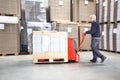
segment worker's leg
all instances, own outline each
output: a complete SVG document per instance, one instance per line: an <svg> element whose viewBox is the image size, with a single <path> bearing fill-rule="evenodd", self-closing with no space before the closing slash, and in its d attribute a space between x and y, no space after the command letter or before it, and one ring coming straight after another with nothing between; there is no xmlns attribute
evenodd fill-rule
<svg viewBox="0 0 120 80"><path fill-rule="evenodd" d="M91 43L91 45L93 57L94 58L89 61L93 62L97 62L97 56L95 52L92 47L94 44L95 46L95 42L92 38Z"/></svg>
<svg viewBox="0 0 120 80"><path fill-rule="evenodd" d="M100 53L98 49L99 41L99 39L92 39L92 46L91 46L94 53L97 57L101 58L102 62L105 58L105 56Z"/></svg>

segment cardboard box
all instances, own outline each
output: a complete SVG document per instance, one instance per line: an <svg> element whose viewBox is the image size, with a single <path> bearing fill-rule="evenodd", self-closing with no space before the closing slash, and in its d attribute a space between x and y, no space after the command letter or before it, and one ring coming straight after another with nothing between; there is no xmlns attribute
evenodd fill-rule
<svg viewBox="0 0 120 80"><path fill-rule="evenodd" d="M68 37L73 38L78 38L78 24L74 23L57 23L56 28L57 31L63 31L68 32Z"/></svg>
<svg viewBox="0 0 120 80"><path fill-rule="evenodd" d="M110 10L110 22L114 22L114 0L111 0L111 4L110 7L111 5Z"/></svg>
<svg viewBox="0 0 120 80"><path fill-rule="evenodd" d="M21 5L20 7L21 3L21 0L0 0L0 13L5 14L11 14L15 15L19 17L21 16Z"/></svg>
<svg viewBox="0 0 120 80"><path fill-rule="evenodd" d="M103 36L104 44L104 48L102 49L107 50L107 24L104 24L103 27L104 31L103 32Z"/></svg>
<svg viewBox="0 0 120 80"><path fill-rule="evenodd" d="M102 0L99 0L99 21L101 24L102 20L102 9L103 3L102 5Z"/></svg>
<svg viewBox="0 0 120 80"><path fill-rule="evenodd" d="M51 21L54 19L65 20L69 20L70 22L70 0L50 0L50 15Z"/></svg>
<svg viewBox="0 0 120 80"><path fill-rule="evenodd" d="M112 24L110 24L109 35L109 50L112 51L113 51L113 29L114 25Z"/></svg>
<svg viewBox="0 0 120 80"><path fill-rule="evenodd" d="M0 45L1 43L0 47L0 51L5 52L5 53L8 52L8 53L12 52L17 53L15 52L19 53L20 51L20 24L5 24L4 28L5 26L5 29L4 30L0 30Z"/></svg>
<svg viewBox="0 0 120 80"><path fill-rule="evenodd" d="M89 16L96 13L96 4L94 0L92 1L88 1L88 5L87 3L86 5L84 0L79 0L79 14L78 18L79 16L79 21L80 23L85 22L89 22Z"/></svg>
<svg viewBox="0 0 120 80"><path fill-rule="evenodd" d="M72 20L78 22L79 20L79 0L73 0L72 6L73 12L73 16L72 14L73 17L72 18L74 19Z"/></svg>
<svg viewBox="0 0 120 80"><path fill-rule="evenodd" d="M91 50L91 35L86 35L84 41L82 45L81 50ZM90 27L83 27L79 26L80 32L79 37L80 35L79 40L79 44L82 39L82 34L84 31L84 29L86 29L90 30Z"/></svg>
<svg viewBox="0 0 120 80"><path fill-rule="evenodd" d="M117 21L120 21L120 0L118 0L117 11Z"/></svg>
<svg viewBox="0 0 120 80"><path fill-rule="evenodd" d="M107 22L108 20L107 21L108 17L107 18L108 14L108 0L104 0L106 1L102 4L106 4L104 6L104 22Z"/></svg>
<svg viewBox="0 0 120 80"><path fill-rule="evenodd" d="M116 35L116 51L119 52L120 52L120 23L117 24Z"/></svg>
<svg viewBox="0 0 120 80"><path fill-rule="evenodd" d="M60 58L64 58L68 59L68 39L67 32L45 32L37 31L33 31L33 58L46 59L53 59Z"/></svg>

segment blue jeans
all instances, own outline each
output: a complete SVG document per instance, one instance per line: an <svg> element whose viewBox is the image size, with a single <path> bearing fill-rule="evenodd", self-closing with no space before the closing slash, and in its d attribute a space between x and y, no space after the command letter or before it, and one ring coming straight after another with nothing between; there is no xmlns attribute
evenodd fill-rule
<svg viewBox="0 0 120 80"><path fill-rule="evenodd" d="M97 59L98 57L102 59L103 57L103 55L99 52L98 48L100 39L94 39L94 38L90 41L92 41L91 44L91 46L93 54L93 60L96 61L97 61Z"/></svg>

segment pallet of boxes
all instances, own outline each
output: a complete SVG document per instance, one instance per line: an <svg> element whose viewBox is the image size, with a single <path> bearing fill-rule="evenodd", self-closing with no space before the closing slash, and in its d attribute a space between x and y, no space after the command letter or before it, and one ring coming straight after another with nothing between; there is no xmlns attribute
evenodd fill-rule
<svg viewBox="0 0 120 80"><path fill-rule="evenodd" d="M36 63L45 63L60 62L68 62L68 39L67 41L68 37L67 32L62 32L46 31L33 31L33 62Z"/></svg>
<svg viewBox="0 0 120 80"><path fill-rule="evenodd" d="M20 40L19 42L20 38L20 19L21 15L20 8L20 0L0 0L0 55L6 55L11 54L18 55L20 51Z"/></svg>

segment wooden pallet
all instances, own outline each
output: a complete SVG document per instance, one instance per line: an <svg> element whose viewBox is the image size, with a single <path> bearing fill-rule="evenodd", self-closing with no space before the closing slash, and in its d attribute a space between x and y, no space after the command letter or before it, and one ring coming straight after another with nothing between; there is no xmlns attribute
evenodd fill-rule
<svg viewBox="0 0 120 80"><path fill-rule="evenodd" d="M79 23L92 23L89 21L79 21Z"/></svg>
<svg viewBox="0 0 120 80"><path fill-rule="evenodd" d="M22 55L27 54L32 55L32 52L20 52L20 54L24 54Z"/></svg>
<svg viewBox="0 0 120 80"><path fill-rule="evenodd" d="M68 62L68 54L67 54L63 52L64 53L33 53L33 62L36 63L49 63L62 62Z"/></svg>
<svg viewBox="0 0 120 80"><path fill-rule="evenodd" d="M60 62L58 63L63 62L68 62L68 59L66 58L48 58L44 59L34 58L33 61L33 63L56 63Z"/></svg>
<svg viewBox="0 0 120 80"><path fill-rule="evenodd" d="M0 52L1 56L13 55L17 56L18 54L19 56L19 52Z"/></svg>
<svg viewBox="0 0 120 80"><path fill-rule="evenodd" d="M22 17L16 14L12 14L0 13L0 16L9 16L14 17L14 16L19 18L20 20L21 18Z"/></svg>
<svg viewBox="0 0 120 80"><path fill-rule="evenodd" d="M16 14L12 14L0 13L1 16L18 16Z"/></svg>

